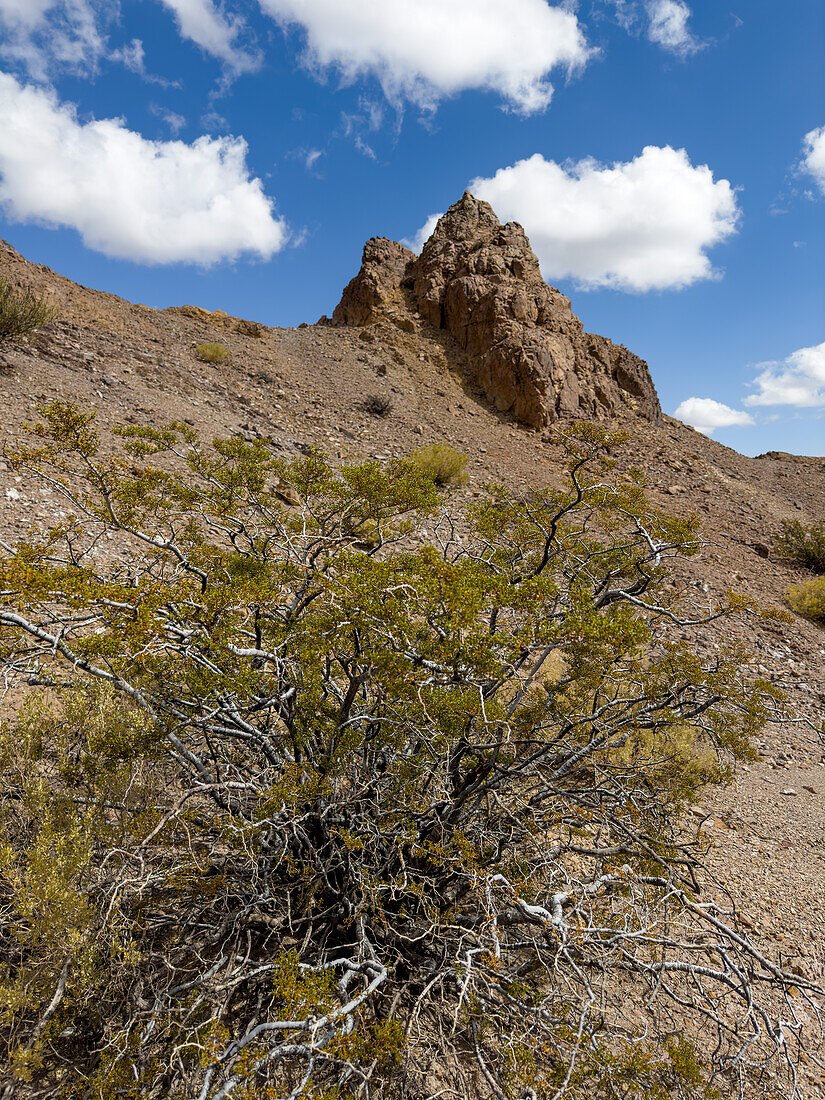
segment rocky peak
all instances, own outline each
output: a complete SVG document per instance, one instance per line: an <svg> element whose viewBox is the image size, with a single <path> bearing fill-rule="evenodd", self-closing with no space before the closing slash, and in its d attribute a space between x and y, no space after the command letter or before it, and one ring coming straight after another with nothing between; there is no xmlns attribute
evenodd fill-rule
<svg viewBox="0 0 825 1100"><path fill-rule="evenodd" d="M361 272L349 283L333 316L333 324L364 326L401 309L414 312L435 328L449 332L468 359L471 371L496 408L531 426L541 428L560 417L608 418L621 411L631 411L657 422L662 413L646 362L601 336L586 334L567 297L543 281L537 259L519 223L501 224L490 205L467 192L442 216L418 258L403 246L379 237L366 242Z"/></svg>
<svg viewBox="0 0 825 1100"><path fill-rule="evenodd" d="M426 293L429 288L426 284L427 276L440 269L446 279L473 274L482 275L494 280L503 281L509 278L531 282L543 283L537 259L521 226L516 223L501 225L490 204L466 193L441 217L432 235L423 247L419 269L419 277L423 276L419 293Z"/></svg>
<svg viewBox="0 0 825 1100"><path fill-rule="evenodd" d="M0 250L4 255L4 259L8 262L9 259L18 262L25 262L23 256L12 247L9 243L2 239L0 239Z"/></svg>
<svg viewBox="0 0 825 1100"><path fill-rule="evenodd" d="M402 302L401 287L407 268L416 258L414 253L400 244L382 237L368 239L364 247L360 272L347 284L340 301L333 314L332 323L337 326L359 326L368 324L386 314L393 302Z"/></svg>

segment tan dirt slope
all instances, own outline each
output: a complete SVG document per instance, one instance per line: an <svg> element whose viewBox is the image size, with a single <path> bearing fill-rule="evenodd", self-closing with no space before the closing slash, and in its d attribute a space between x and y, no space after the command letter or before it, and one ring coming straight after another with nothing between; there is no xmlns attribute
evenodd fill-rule
<svg viewBox="0 0 825 1100"><path fill-rule="evenodd" d="M446 440L469 455L469 484L458 494L473 497L491 480L515 488L559 481L555 452L544 433L519 426L487 400L463 349L445 332L418 318L373 319L367 327L302 326L298 329L264 328L192 307L155 310L73 284L45 268L30 264L0 241L0 275L48 294L59 308L61 318L26 343L0 344L0 384L4 444L14 445L39 402L62 398L97 408L100 423L187 421L208 436L271 436L289 455L316 443L341 460L399 455L425 443ZM708 867L748 925L761 932L771 952L814 979L825 980L825 747L802 725L769 730L760 746L760 761L740 767L732 787L709 792L704 804L693 808L691 821L706 840ZM825 460L774 453L751 460L665 416L657 423L626 410L613 416L632 433L619 464L643 463L654 484L653 496L665 509L698 512L709 540L704 551L681 568L675 583L690 585L709 602L733 588L771 606L785 606L785 591L801 574L769 550L782 519L821 520L825 515ZM801 710L816 720L825 714L825 630L796 617L790 625L747 624L742 630L762 672L786 687ZM15 475L0 461L0 521L5 542L53 518L61 506L52 493ZM800 1070L805 1097L825 1097L825 1059L813 1050ZM212 367L196 360L193 347L208 340L222 343L232 354L227 364ZM371 394L386 397L393 403L387 417L372 416L362 405ZM710 651L719 641L708 627L698 643Z"/></svg>

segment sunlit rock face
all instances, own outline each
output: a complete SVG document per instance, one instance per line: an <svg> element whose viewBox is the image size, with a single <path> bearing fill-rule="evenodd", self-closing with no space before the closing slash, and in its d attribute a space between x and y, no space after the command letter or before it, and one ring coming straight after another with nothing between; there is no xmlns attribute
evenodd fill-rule
<svg viewBox="0 0 825 1100"><path fill-rule="evenodd" d="M403 313L416 315L437 329L447 331L466 354L476 379L496 408L537 429L564 417L607 419L621 411L630 411L656 422L662 411L646 363L623 347L584 331L566 296L544 282L537 259L520 224L500 224L491 206L467 193L442 216L418 258L400 244L378 237L366 243L361 270L347 287L332 319L336 325L365 325L389 316L401 321Z"/></svg>

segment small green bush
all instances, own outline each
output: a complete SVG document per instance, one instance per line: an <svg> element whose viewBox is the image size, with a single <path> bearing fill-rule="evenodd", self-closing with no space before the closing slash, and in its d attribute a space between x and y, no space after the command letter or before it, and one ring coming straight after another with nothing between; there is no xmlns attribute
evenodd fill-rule
<svg viewBox="0 0 825 1100"><path fill-rule="evenodd" d="M4 279L0 278L0 338L17 338L26 336L54 320L58 314L55 308L48 300L28 290L20 290Z"/></svg>
<svg viewBox="0 0 825 1100"><path fill-rule="evenodd" d="M436 443L424 446L411 453L409 460L414 468L440 486L458 486L466 484L468 479L465 468L468 461L467 457L446 444Z"/></svg>
<svg viewBox="0 0 825 1100"><path fill-rule="evenodd" d="M817 622L825 622L825 576L811 579L796 585L790 586L788 593L788 600L793 610L804 617Z"/></svg>
<svg viewBox="0 0 825 1100"><path fill-rule="evenodd" d="M211 342L199 345L195 350L196 357L203 362L214 364L223 363L229 359L230 355L229 351L222 345L218 343Z"/></svg>
<svg viewBox="0 0 825 1100"><path fill-rule="evenodd" d="M807 525L797 520L783 522L781 531L776 540L776 547L780 554L818 574L825 574L825 523L820 522Z"/></svg>

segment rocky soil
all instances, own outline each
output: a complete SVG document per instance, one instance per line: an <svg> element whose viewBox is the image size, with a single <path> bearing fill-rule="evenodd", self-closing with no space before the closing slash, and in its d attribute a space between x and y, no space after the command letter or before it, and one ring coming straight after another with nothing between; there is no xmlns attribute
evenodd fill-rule
<svg viewBox="0 0 825 1100"><path fill-rule="evenodd" d="M184 420L208 436L270 436L287 455L318 444L336 459L389 458L426 443L446 441L469 455L469 483L456 496L471 498L494 480L516 489L559 481L558 453L542 426L571 414L597 416L631 431L619 465L643 464L654 485L652 496L663 508L701 516L708 543L701 554L682 565L673 580L708 605L732 588L768 606L787 607L784 593L800 572L773 554L772 541L783 519L820 520L825 516L825 459L773 453L751 460L662 415L645 364L626 350L583 332L565 297L544 285L526 255L521 227L492 227L482 204L465 198L419 260L391 241L369 241L361 274L350 285L332 321L291 329L269 328L188 306L157 311L73 284L0 243L0 275L50 295L61 317L26 343L0 344L0 389L5 447L14 447L41 402L59 398L97 409L101 424ZM689 819L706 843L709 892L727 896L748 927L759 931L770 952L810 977L825 981L825 747L806 724L768 729L757 762L739 767L732 786L711 791ZM753 619L736 629L752 651L754 667L787 689L800 713L821 722L825 709L825 630L797 617L788 625ZM0 527L7 543L62 514L56 494L14 474L0 461ZM825 1097L825 1057L812 1049L799 1071L804 1097ZM228 362L214 367L197 361L194 348L205 341L221 342L232 354ZM367 410L373 394L388 399L389 413L378 417ZM703 630L698 645L709 652L721 642L713 628ZM477 218L477 237L462 237L467 218Z"/></svg>

